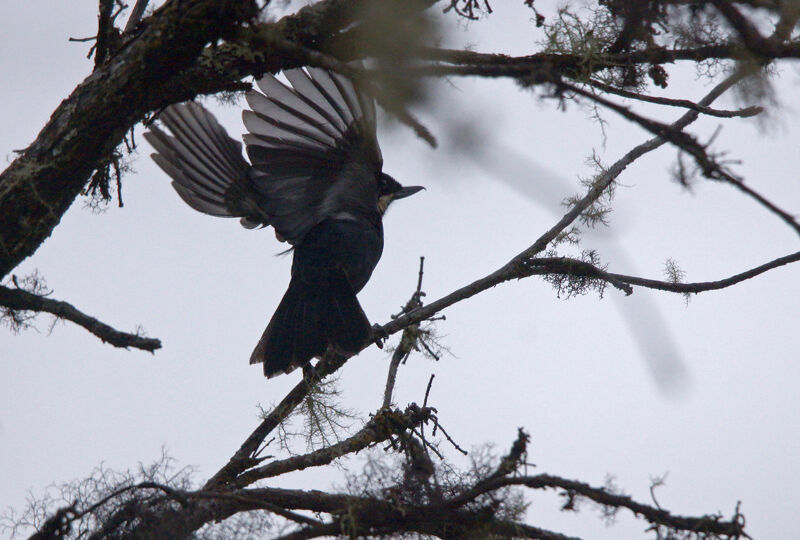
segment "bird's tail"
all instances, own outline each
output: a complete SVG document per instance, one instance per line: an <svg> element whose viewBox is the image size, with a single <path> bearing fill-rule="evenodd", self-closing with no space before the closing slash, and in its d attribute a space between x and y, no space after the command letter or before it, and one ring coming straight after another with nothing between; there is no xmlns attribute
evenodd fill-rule
<svg viewBox="0 0 800 540"><path fill-rule="evenodd" d="M371 334L371 326L346 277L331 280L326 287L312 287L295 278L291 280L289 287L251 356L250 364L264 362L264 374L268 377L290 372L313 358L322 356L330 345L340 353L356 353L367 342Z"/></svg>

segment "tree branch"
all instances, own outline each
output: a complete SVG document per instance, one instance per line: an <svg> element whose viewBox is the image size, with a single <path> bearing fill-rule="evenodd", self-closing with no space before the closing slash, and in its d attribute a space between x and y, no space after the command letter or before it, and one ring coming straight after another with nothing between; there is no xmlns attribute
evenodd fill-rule
<svg viewBox="0 0 800 540"><path fill-rule="evenodd" d="M577 494L602 505L617 508L626 508L635 514L644 517L649 523L661 525L677 530L690 531L697 533L721 535L736 538L744 535L744 524L740 521L740 516L736 515L729 521L724 521L718 516L687 517L675 515L665 510L634 501L630 496L613 493L607 489L593 486L586 483L547 474L541 474L534 476L504 477L486 481L478 491L471 491L448 501L452 505L460 505L483 493L510 486L523 486L533 489L561 489L570 494Z"/></svg>
<svg viewBox="0 0 800 540"><path fill-rule="evenodd" d="M500 269L457 290L409 314L405 314L381 327L388 334L392 334L409 325L431 317L447 307L506 281L513 279L524 269L527 262L532 259L593 204L624 170L629 165L645 154L665 144L666 140L661 137L655 137L635 147L607 169L596 181L593 186L582 199L575 204L552 228L547 231L531 246L520 253ZM706 107L749 74L742 72L737 72L716 85L698 104ZM673 129L682 129L696 120L699 116L698 111L690 110L669 126Z"/></svg>
<svg viewBox="0 0 800 540"><path fill-rule="evenodd" d="M275 540L307 540L312 538L316 538L324 536L337 536L341 531L341 525L338 523L326 523L326 524L299 529L290 533L275 538Z"/></svg>
<svg viewBox="0 0 800 540"><path fill-rule="evenodd" d="M760 52L764 47L766 40L759 32L752 22L748 19L730 2L726 0L711 0L711 4L719 11L732 27L736 30L746 47L755 52Z"/></svg>
<svg viewBox="0 0 800 540"><path fill-rule="evenodd" d="M521 523L504 520L495 520L490 526L490 530L495 534L511 538L528 538L538 540L582 540L578 537L568 536L551 531Z"/></svg>
<svg viewBox="0 0 800 540"><path fill-rule="evenodd" d="M640 101L662 105L687 108L709 116L725 118L741 117L746 118L755 116L763 112L763 107L757 106L752 106L737 110L722 110L701 106L689 100L683 99L676 99L646 95L615 87L596 80L590 80L588 84L597 89L623 97Z"/></svg>
<svg viewBox="0 0 800 540"><path fill-rule="evenodd" d="M149 0L136 0L125 26L124 30L124 34L129 34L138 25L142 18L149 2Z"/></svg>
<svg viewBox="0 0 800 540"><path fill-rule="evenodd" d="M697 293L726 288L757 276L768 271L791 263L800 261L800 251L773 260L762 265L724 279L709 282L679 283L644 278L608 272L588 262L568 257L545 257L531 259L528 263L528 268L520 272L519 278L538 275L558 274L579 277L587 277L604 280L628 294L633 292L629 285L635 285L652 289L685 294L690 293Z"/></svg>
<svg viewBox="0 0 800 540"><path fill-rule="evenodd" d="M671 126L642 116L625 107L564 81L554 81L556 87L576 93L618 113L625 118L637 124L646 130L666 140L692 156L703 173L707 178L724 182L732 185L753 199L770 212L777 216L800 235L800 223L790 214L748 186L739 178L726 171L695 137Z"/></svg>
<svg viewBox="0 0 800 540"><path fill-rule="evenodd" d="M411 352L416 346L419 335L419 324L412 324L404 329L400 342L395 349L392 356L387 374L387 380L384 392L383 408L389 408L391 405L393 392L396 380L396 376L400 363L407 359ZM424 294L421 289L423 276L424 264L424 257L420 257L420 265L418 275L418 281L416 290L406 304L402 309L401 314L410 312L422 306L422 298Z"/></svg>
<svg viewBox="0 0 800 540"><path fill-rule="evenodd" d="M69 303L48 298L19 289L13 289L0 285L0 305L13 310L26 310L49 313L83 327L103 341L116 347L125 348L132 347L152 352L162 347L159 339L145 337L140 335L121 332L102 322L80 311Z"/></svg>
<svg viewBox="0 0 800 540"><path fill-rule="evenodd" d="M677 293L697 293L726 288L759 275L772 269L792 263L800 261L800 251L778 258L757 267L721 280L707 282L685 283L675 283L610 273L607 275L616 280L633 285Z"/></svg>
<svg viewBox="0 0 800 540"><path fill-rule="evenodd" d="M357 452L405 431L415 428L433 418L433 410L427 407L421 408L412 403L405 411L393 410L383 408L376 412L368 422L354 435L338 443L307 454L276 461L247 471L238 476L232 484L237 487L243 487L261 479L277 476L285 473L328 464L342 456Z"/></svg>
<svg viewBox="0 0 800 540"><path fill-rule="evenodd" d="M535 80L544 75L548 81L555 72L582 83L591 73L627 65L656 65L673 63L679 61L701 62L708 60L752 60L752 52L742 48L741 42L732 42L688 48L649 47L645 49L614 54L598 53L589 59L583 54L553 53L539 53L516 57L506 55L437 48L421 48L414 53L421 59L440 63L404 67L404 71L411 76L434 76L439 77L452 76L508 77L523 80ZM800 58L800 41L779 42L770 40L769 51L758 51L769 59Z"/></svg>
<svg viewBox="0 0 800 540"><path fill-rule="evenodd" d="M296 407L308 394L313 383L337 371L349 358L329 351L314 368L314 380L301 380L262 421L250 435L225 465L206 482L203 489L216 489L229 483L245 470L259 464L261 460L254 457L259 448L267 436L284 420L289 416Z"/></svg>
<svg viewBox="0 0 800 540"><path fill-rule="evenodd" d="M81 191L92 171L106 162L127 131L146 114L186 95L186 90L171 86L173 76L192 64L206 44L233 32L238 24L257 14L254 0L187 0L179 2L171 0L157 10L140 34L90 75L59 105L33 143L0 174L0 276L4 276L25 258L34 252L59 222L63 214ZM215 24L197 24L205 20Z"/></svg>

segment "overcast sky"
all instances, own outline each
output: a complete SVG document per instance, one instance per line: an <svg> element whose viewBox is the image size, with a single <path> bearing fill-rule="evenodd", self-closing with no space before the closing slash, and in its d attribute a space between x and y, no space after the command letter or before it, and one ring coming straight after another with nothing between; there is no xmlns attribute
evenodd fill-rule
<svg viewBox="0 0 800 540"><path fill-rule="evenodd" d="M602 300L592 294L564 302L543 280L531 279L504 284L449 309L438 327L452 353L437 363L415 356L400 370L396 403L422 402L429 375L437 374L430 398L448 432L466 449L492 441L500 453L511 444L520 425L531 434L530 458L538 470L601 485L610 474L624 491L647 503L651 477L668 473L667 484L657 492L660 504L680 514L732 513L739 500L754 538L799 538L800 476L798 266L780 268L730 289L694 296L687 307L681 296L638 289L630 298L610 288ZM15 336L0 327L0 509L24 507L28 492L40 495L49 484L85 477L99 464L120 470L156 460L164 446L177 463L196 467L199 482L218 469L257 424L258 405L276 403L299 378L299 373L267 380L246 361L288 284L290 258L274 256L284 248L270 231L246 231L235 222L195 213L177 197L140 136L140 151L123 185L124 206L95 216L78 199L44 245L13 272L20 277L37 269L54 291L53 295L120 329L133 330L139 323L165 346L155 354L115 349L71 324L41 319L37 328ZM425 255L424 289L431 301L494 270L530 244L560 216L560 198L578 191L577 177L591 174L584 161L594 150L609 164L649 136L605 111L607 142L586 109L570 105L565 112L506 81L453 80L436 86L436 103L418 114L441 141L434 151L407 129L383 125L379 132L387 172L403 183L426 185L427 191L394 205L385 219L386 243L383 259L359 298L372 321L385 323L414 290L419 257ZM720 279L799 249L797 235L728 186L701 182L689 194L668 178L676 152L665 147L637 162L622 175L610 228L587 237L585 248L597 248L611 271L661 279L666 258L678 261L690 282ZM33 140L53 110L91 70L87 44L66 41L95 34L97 2L4 2L0 59L0 154L8 160ZM766 129L756 121L702 120L692 129L704 140L723 124L714 148L728 151L749 184L792 212L800 212L797 154L800 126L796 104L798 71L784 68L777 82L782 107L771 110ZM466 26L449 21L447 44L471 44L481 51L525 53L540 36L522 8L499 6L488 20ZM643 525L621 514L616 526L608 529L590 508L577 515L558 513L559 498L550 493L533 497L528 521L538 526L589 539L643 537ZM348 363L341 377L344 403L365 416L379 407L389 357L373 346ZM670 95L698 100L710 87L690 69L670 65ZM315 471L280 479L283 486L325 488L341 481L340 471ZM241 133L240 107L216 108L220 120L235 137ZM682 111L637 108L668 121ZM674 378L671 385L653 374L665 368ZM736 107L732 99L722 99L719 106Z"/></svg>

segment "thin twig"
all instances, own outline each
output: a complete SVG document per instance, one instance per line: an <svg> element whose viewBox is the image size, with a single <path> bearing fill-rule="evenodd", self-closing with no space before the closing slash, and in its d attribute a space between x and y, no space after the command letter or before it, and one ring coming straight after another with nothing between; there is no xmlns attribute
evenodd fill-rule
<svg viewBox="0 0 800 540"><path fill-rule="evenodd" d="M655 121L637 114L625 107L569 83L558 81L553 83L560 88L570 91L592 100L597 103L613 110L627 119L636 123L648 131L668 141L693 156L705 176L711 179L727 182L755 200L761 205L772 213L776 215L800 235L800 225L791 214L783 210L760 194L746 185L741 179L737 178L724 169L706 150L694 137L672 126Z"/></svg>
<svg viewBox="0 0 800 540"><path fill-rule="evenodd" d="M393 390L396 382L396 377L399 365L407 360L415 346L418 339L418 325L411 325L404 330L399 344L393 352L388 371L383 400L383 408L389 408L391 405ZM401 313L407 313L422 306L422 297L424 294L421 289L424 272L424 256L421 256L416 290L401 311Z"/></svg>
<svg viewBox="0 0 800 540"><path fill-rule="evenodd" d="M445 436L446 438L457 451L464 455L468 455L468 452L459 446L455 441L438 421L438 418L435 422L435 426L433 432L434 437L437 430L441 431Z"/></svg>
<svg viewBox="0 0 800 540"><path fill-rule="evenodd" d="M131 11L130 15L126 23L123 33L127 34L133 30L138 24L141 20L147 7L149 0L136 0L135 4Z"/></svg>
<svg viewBox="0 0 800 540"><path fill-rule="evenodd" d="M612 86L596 80L591 80L587 83L597 89L631 99L655 104L685 108L693 110L706 115L724 118L728 118L739 117L746 118L755 116L763 112L765 108L758 106L752 106L736 110L721 110L702 106L690 100L684 99L676 99L647 95L630 91Z"/></svg>
<svg viewBox="0 0 800 540"><path fill-rule="evenodd" d="M722 289L752 278L765 272L791 263L800 261L800 251L781 257L759 266L721 280L707 282L685 283L676 283L611 273L607 276L623 282L648 288L679 293L697 293Z"/></svg>
<svg viewBox="0 0 800 540"><path fill-rule="evenodd" d="M432 385L433 380L436 374L431 374L427 386L424 398L423 404L423 408L426 408L428 404L428 400ZM425 435L424 431L425 425L423 422L420 426L420 436L422 440L424 445L428 444L426 438L425 440Z"/></svg>
<svg viewBox="0 0 800 540"><path fill-rule="evenodd" d="M526 265L588 208L592 205L628 166L643 155L662 146L666 141L660 137L655 137L635 147L612 165L606 169L583 198L575 204L559 221L543 234L529 247L521 252L505 265L494 272L467 285L411 313L405 314L385 324L382 328L386 334L392 334L410 325L430 317L449 306L466 299L506 281L514 279ZM704 106L709 105L721 95L747 76L747 73L737 72L719 83L703 98L697 104ZM690 110L670 126L674 129L682 129L696 120L700 116L697 111Z"/></svg>
<svg viewBox="0 0 800 540"><path fill-rule="evenodd" d="M387 408L391 407L393 390L395 385L397 372L400 364L410 355L411 349L405 346L408 343L401 337L401 342L393 352L388 371L382 407ZM402 336L405 337L405 332Z"/></svg>
<svg viewBox="0 0 800 540"><path fill-rule="evenodd" d="M436 374L431 374L427 386L424 398L423 407L426 407L428 402L429 395L432 387L432 383L434 379L435 375Z"/></svg>

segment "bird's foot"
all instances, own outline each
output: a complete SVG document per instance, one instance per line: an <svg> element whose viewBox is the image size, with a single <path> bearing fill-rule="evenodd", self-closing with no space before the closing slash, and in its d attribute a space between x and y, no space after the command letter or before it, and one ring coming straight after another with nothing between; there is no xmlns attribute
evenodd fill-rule
<svg viewBox="0 0 800 540"><path fill-rule="evenodd" d="M382 349L385 341L388 339L389 335L383 328L380 324L374 324L372 327L372 340L378 348Z"/></svg>

